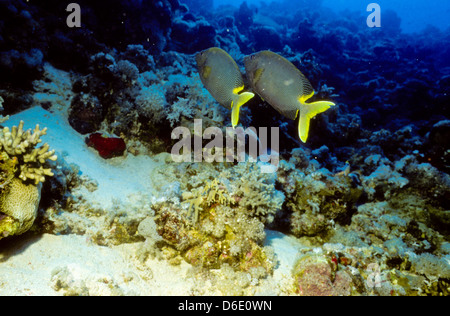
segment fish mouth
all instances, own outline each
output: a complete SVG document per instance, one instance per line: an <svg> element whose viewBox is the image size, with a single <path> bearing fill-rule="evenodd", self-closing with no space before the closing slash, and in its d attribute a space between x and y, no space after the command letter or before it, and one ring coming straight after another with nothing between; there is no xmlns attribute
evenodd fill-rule
<svg viewBox="0 0 450 316"><path fill-rule="evenodd" d="M203 56L203 51L199 52L195 54L195 59L198 67L203 67L205 63L205 58Z"/></svg>
<svg viewBox="0 0 450 316"><path fill-rule="evenodd" d="M9 215L3 214L5 213L0 212L0 221L1 221Z"/></svg>

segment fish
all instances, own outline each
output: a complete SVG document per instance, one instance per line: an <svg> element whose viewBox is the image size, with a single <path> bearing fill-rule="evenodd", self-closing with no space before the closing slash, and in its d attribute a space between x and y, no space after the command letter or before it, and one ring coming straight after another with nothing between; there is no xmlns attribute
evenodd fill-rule
<svg viewBox="0 0 450 316"><path fill-rule="evenodd" d="M232 111L231 116L231 121L233 128L238 125L240 107L246 103L256 95L254 93L245 91L244 78L235 60L225 51L217 47L212 47L196 54L195 57L200 78L204 86L218 103Z"/></svg>
<svg viewBox="0 0 450 316"><path fill-rule="evenodd" d="M281 114L290 119L295 120L299 114L298 132L300 140L305 144L309 135L310 120L318 114L323 112L336 104L330 101L306 102L313 96L315 92L310 82L297 67L285 58L271 51L261 51L245 57L244 62L246 74L253 92L255 92Z"/></svg>

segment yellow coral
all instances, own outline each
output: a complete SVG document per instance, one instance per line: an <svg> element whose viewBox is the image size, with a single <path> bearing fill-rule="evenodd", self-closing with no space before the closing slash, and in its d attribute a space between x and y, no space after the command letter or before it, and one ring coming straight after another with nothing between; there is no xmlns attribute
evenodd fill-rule
<svg viewBox="0 0 450 316"><path fill-rule="evenodd" d="M21 179L13 178L0 197L0 212L6 215L8 215L0 220L0 239L9 235L17 235L26 232L32 225L37 215L38 206L40 198L41 185L36 186L32 184L24 184Z"/></svg>
<svg viewBox="0 0 450 316"><path fill-rule="evenodd" d="M183 194L183 198L185 199L184 203L189 203L189 207L187 217L193 217L193 221L195 224L198 220L199 213L203 208L205 206L210 206L214 204L229 205L232 201L226 191L225 187L216 179L215 179L207 183L206 184L203 189L199 188L194 189L186 194Z"/></svg>
<svg viewBox="0 0 450 316"><path fill-rule="evenodd" d="M6 127L0 130L0 239L7 236L21 234L27 231L33 224L37 214L38 205L40 200L41 183L45 180L45 176L53 176L51 169L43 166L47 160L56 160L57 156L54 154L54 150L49 150L49 145L45 144L37 149L36 145L41 142L40 137L46 134L47 128L41 130L37 124L34 131L29 130L23 131L24 122L22 120L18 126L14 126L10 129ZM34 183L27 183L28 180Z"/></svg>
<svg viewBox="0 0 450 316"><path fill-rule="evenodd" d="M6 158L12 159L15 157L18 161L19 174L18 177L24 181L28 180L32 180L36 185L45 180L45 176L54 176L50 168L44 168L42 165L48 160L56 161L57 157L54 153L54 150L49 150L49 145L45 143L42 147L35 148L37 144L41 142L40 137L46 134L47 128L40 129L37 124L32 134L31 130L23 131L24 122L20 121L19 126L13 126L10 131L9 127L4 127L2 131L0 131L0 149L2 152L2 156L6 156Z"/></svg>
<svg viewBox="0 0 450 316"><path fill-rule="evenodd" d="M226 195L225 187L220 184L220 182L216 179L213 180L213 181L209 183L204 187L202 195L203 194L207 195L206 196L206 201L208 206L213 205L211 204L217 203L223 205L229 205L230 201L230 199L228 195Z"/></svg>

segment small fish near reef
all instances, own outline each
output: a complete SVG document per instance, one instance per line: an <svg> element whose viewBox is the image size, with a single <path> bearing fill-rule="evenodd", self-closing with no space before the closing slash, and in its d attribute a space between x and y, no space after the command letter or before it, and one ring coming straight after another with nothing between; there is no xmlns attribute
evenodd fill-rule
<svg viewBox="0 0 450 316"><path fill-rule="evenodd" d="M92 147L97 150L100 156L105 159L122 156L126 148L126 145L123 139L118 137L105 137L100 133L96 132L89 135L86 139L86 144L90 147Z"/></svg>
<svg viewBox="0 0 450 316"><path fill-rule="evenodd" d="M238 66L232 57L228 53L218 47L213 47L195 54L196 60L200 78L204 86L214 98L218 102L225 107L232 110L231 118L232 126L235 127L239 121L239 113L240 107L254 97L254 94L250 92L244 92L244 80L241 72Z"/></svg>
<svg viewBox="0 0 450 316"><path fill-rule="evenodd" d="M293 64L283 57L270 51L262 51L244 58L245 69L252 88L262 99L266 101L281 114L293 120L299 115L299 138L305 143L308 137L310 121L314 116L325 111L336 104L329 101L319 101L307 103L306 101L312 97L315 93L313 88L309 81Z"/></svg>

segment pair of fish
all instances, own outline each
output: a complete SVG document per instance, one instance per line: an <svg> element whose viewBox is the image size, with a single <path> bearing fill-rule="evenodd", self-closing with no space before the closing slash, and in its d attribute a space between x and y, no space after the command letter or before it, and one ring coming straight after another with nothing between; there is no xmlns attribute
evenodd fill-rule
<svg viewBox="0 0 450 316"><path fill-rule="evenodd" d="M294 121L300 113L299 124L299 137L305 143L308 137L310 121L314 116L325 111L336 104L329 101L306 102L314 95L314 90L308 80L293 64L283 57L270 51L262 51L244 58L245 69L252 90L283 115ZM238 66L231 56L220 48L213 47L196 54L196 60L201 80L204 86L216 100L225 107L232 110L231 119L233 128L238 124L240 107L254 97L254 93L244 91L244 79Z"/></svg>

